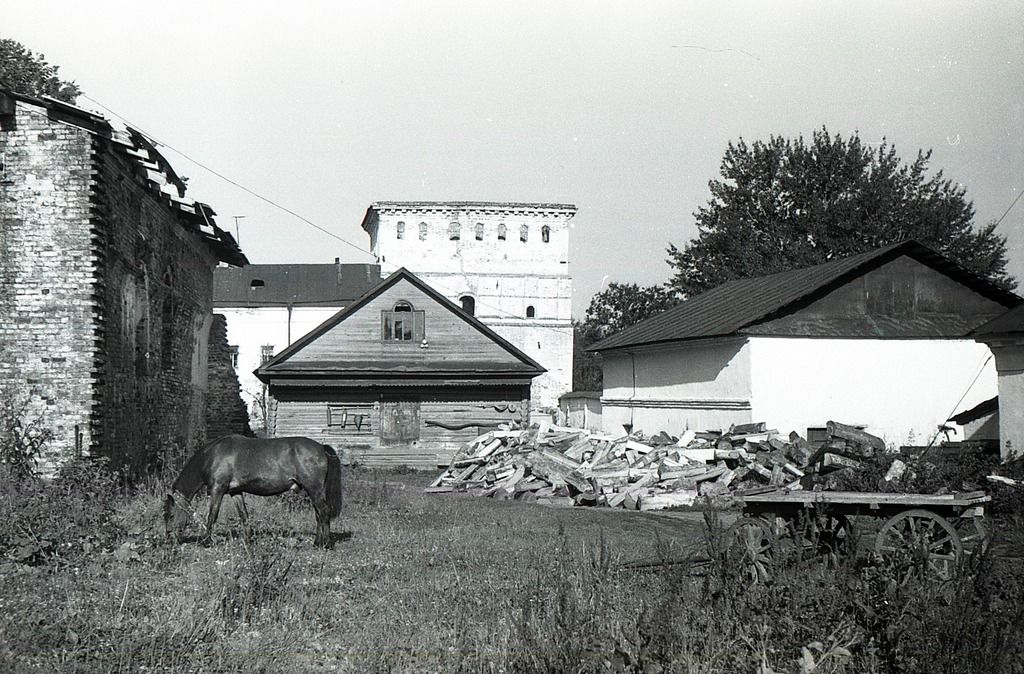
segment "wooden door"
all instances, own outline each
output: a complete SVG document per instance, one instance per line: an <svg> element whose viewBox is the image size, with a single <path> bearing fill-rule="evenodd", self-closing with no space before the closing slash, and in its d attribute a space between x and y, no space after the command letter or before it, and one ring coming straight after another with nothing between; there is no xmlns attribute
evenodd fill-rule
<svg viewBox="0 0 1024 674"><path fill-rule="evenodd" d="M382 444L395 444L412 442L420 439L420 400L402 400L400 401L382 401L380 410L381 414L380 433Z"/></svg>

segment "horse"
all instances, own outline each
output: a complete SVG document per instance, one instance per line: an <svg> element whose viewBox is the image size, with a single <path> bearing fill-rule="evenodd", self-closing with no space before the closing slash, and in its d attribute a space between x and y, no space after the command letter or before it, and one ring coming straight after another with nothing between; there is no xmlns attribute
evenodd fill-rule
<svg viewBox="0 0 1024 674"><path fill-rule="evenodd" d="M317 525L314 546L330 547L330 522L340 514L342 505L341 462L334 448L305 437L251 438L238 435L228 435L213 441L189 458L163 502L164 519L167 537L174 534L179 542L184 527L193 511L190 505L192 498L205 486L211 498L203 542L210 542L223 496L248 493L263 496L277 495L290 490L304 490L312 502Z"/></svg>

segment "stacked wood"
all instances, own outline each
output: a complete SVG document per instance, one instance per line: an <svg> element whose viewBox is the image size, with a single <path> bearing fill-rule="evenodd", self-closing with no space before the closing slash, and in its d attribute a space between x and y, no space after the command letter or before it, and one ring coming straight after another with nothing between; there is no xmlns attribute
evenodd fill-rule
<svg viewBox="0 0 1024 674"><path fill-rule="evenodd" d="M548 424L534 425L524 429L502 428L484 434L462 447L446 470L425 490L431 493L464 492L497 498L529 500L549 504L620 507L635 510L654 510L712 502L725 505L734 493L775 488L801 489L813 486L813 473L825 473L854 465L884 449L884 442L858 428L829 421L827 442L815 450L796 432L784 437L761 422L734 426L727 431L687 432L678 438L663 432L647 438L639 434L618 437Z"/></svg>

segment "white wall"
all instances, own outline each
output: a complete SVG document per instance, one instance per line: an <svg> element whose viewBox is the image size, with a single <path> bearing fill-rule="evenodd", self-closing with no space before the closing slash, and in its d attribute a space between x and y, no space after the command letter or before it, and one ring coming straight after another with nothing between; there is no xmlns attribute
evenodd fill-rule
<svg viewBox="0 0 1024 674"><path fill-rule="evenodd" d="M534 379L531 388L531 408L557 410L559 397L572 388L572 283L568 268L568 240L574 209L511 207L499 205L457 208L381 206L370 229L371 247L385 275L404 266L456 304L464 294L474 298L476 317L548 370ZM448 229L453 221L460 224L460 239L451 241ZM526 242L520 241L520 226L525 224L530 229ZM476 240L476 223L483 224L483 240ZM506 239L498 240L498 226L506 226ZM550 236L546 243L542 238L542 228L547 226ZM426 224L426 236L420 239L420 223ZM534 307L534 318L526 318L529 306ZM404 223L402 238L398 238L399 222Z"/></svg>
<svg viewBox="0 0 1024 674"><path fill-rule="evenodd" d="M996 395L997 385L995 366L988 347L970 340L918 340L830 339L751 337L752 417L784 432L795 430L804 435L808 426L823 426L828 420L867 425L867 430L895 446L906 444L927 445L948 417ZM980 370L981 374L965 397L958 402Z"/></svg>
<svg viewBox="0 0 1024 674"><path fill-rule="evenodd" d="M343 307L297 307L292 309L290 320L288 309L283 307L231 308L215 308L215 312L225 315L227 320L227 338L229 345L237 345L239 349L238 366L236 370L239 379L241 396L250 412L250 419L253 420L252 409L253 403L262 399L263 385L252 372L261 365L261 346L272 345L276 354L338 312Z"/></svg>
<svg viewBox="0 0 1024 674"><path fill-rule="evenodd" d="M688 429L699 430L724 429L735 423L750 422L750 349L743 338L641 350L633 355L620 353L605 355L603 362L604 388L602 398L602 425L606 433L619 434L623 433L623 424L632 423L634 431L642 431L649 435L663 431L677 435Z"/></svg>

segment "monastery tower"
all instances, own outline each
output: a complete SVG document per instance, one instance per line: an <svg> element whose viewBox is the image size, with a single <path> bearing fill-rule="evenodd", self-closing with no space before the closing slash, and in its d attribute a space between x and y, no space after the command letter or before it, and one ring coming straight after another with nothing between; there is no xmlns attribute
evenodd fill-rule
<svg viewBox="0 0 1024 674"><path fill-rule="evenodd" d="M569 228L577 207L566 204L496 203L486 202L383 202L370 205L362 224L369 237L383 276L401 267L409 269L441 293L464 308L547 369L546 373L534 379L531 392L533 409L557 408L559 396L571 390L572 365L571 282L568 265Z"/></svg>

